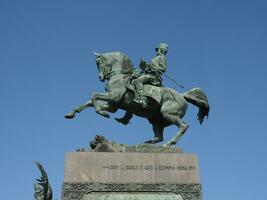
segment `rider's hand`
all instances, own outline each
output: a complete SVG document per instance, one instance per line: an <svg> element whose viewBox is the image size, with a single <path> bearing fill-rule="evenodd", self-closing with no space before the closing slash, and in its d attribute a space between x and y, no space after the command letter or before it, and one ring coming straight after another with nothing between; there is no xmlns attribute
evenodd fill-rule
<svg viewBox="0 0 267 200"><path fill-rule="evenodd" d="M139 64L141 69L144 69L146 66L146 62L142 57L140 63L141 64Z"/></svg>

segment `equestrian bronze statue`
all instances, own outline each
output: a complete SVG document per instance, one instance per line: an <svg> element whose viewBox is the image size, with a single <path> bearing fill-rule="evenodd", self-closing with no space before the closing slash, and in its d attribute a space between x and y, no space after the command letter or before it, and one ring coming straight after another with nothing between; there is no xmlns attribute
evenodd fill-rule
<svg viewBox="0 0 267 200"><path fill-rule="evenodd" d="M76 114L90 107L94 107L96 112L97 113L105 117L110 118L109 113L114 113L119 109L126 110L125 115L121 118L116 118L116 121L122 124L127 125L134 114L135 115L145 118L152 124L154 134L153 138L144 142L153 144L163 141L163 131L166 126L175 125L180 129L175 136L164 144L166 146L175 145L182 137L188 128L188 126L182 119L186 112L188 106L188 102L200 108L197 117L201 125L204 119L209 113L209 106L207 97L203 91L199 88L194 88L186 92L181 94L173 89L161 86L161 75L166 71L166 67L164 70L165 57L168 46L162 42L157 49L161 51L155 58L159 59L160 64L152 60L148 63L141 59L140 68L143 70L140 72L134 68L132 63L128 56L119 52L110 52L101 54L95 53L96 59L96 64L99 71L99 81L106 81L106 93L97 93L87 102L75 108L64 117L69 119L74 118ZM161 66L162 70L157 69Z"/></svg>

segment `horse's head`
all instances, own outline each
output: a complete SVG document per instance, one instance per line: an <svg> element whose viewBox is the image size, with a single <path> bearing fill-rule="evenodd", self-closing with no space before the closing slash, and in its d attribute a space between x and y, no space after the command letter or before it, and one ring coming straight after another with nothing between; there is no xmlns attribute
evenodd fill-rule
<svg viewBox="0 0 267 200"><path fill-rule="evenodd" d="M99 80L102 81L109 80L109 79L112 75L116 73L119 74L127 74L132 72L133 68L133 66L129 58L125 55L119 52L108 52L110 53L105 53L101 54L97 53L94 53L96 57L96 64L99 71Z"/></svg>
<svg viewBox="0 0 267 200"><path fill-rule="evenodd" d="M96 64L99 71L99 79L100 81L104 81L105 80L105 76L104 73L106 66L105 68L106 59L103 54L95 53L94 53L96 57Z"/></svg>

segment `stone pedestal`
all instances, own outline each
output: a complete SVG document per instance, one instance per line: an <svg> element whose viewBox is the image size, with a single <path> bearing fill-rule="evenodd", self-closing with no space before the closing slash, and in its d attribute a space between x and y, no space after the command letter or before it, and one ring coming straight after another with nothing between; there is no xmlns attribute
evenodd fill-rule
<svg viewBox="0 0 267 200"><path fill-rule="evenodd" d="M201 200L201 187L199 179L198 161L196 155L183 153L125 153L103 152L76 152L66 154L65 165L65 172L62 193L62 200L145 200Z"/></svg>

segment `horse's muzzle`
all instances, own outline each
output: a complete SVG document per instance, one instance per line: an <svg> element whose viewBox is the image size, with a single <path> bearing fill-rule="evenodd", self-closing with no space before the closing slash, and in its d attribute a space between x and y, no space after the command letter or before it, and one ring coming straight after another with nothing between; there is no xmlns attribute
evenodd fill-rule
<svg viewBox="0 0 267 200"><path fill-rule="evenodd" d="M99 76L99 80L102 82L106 81L105 80L104 76Z"/></svg>

